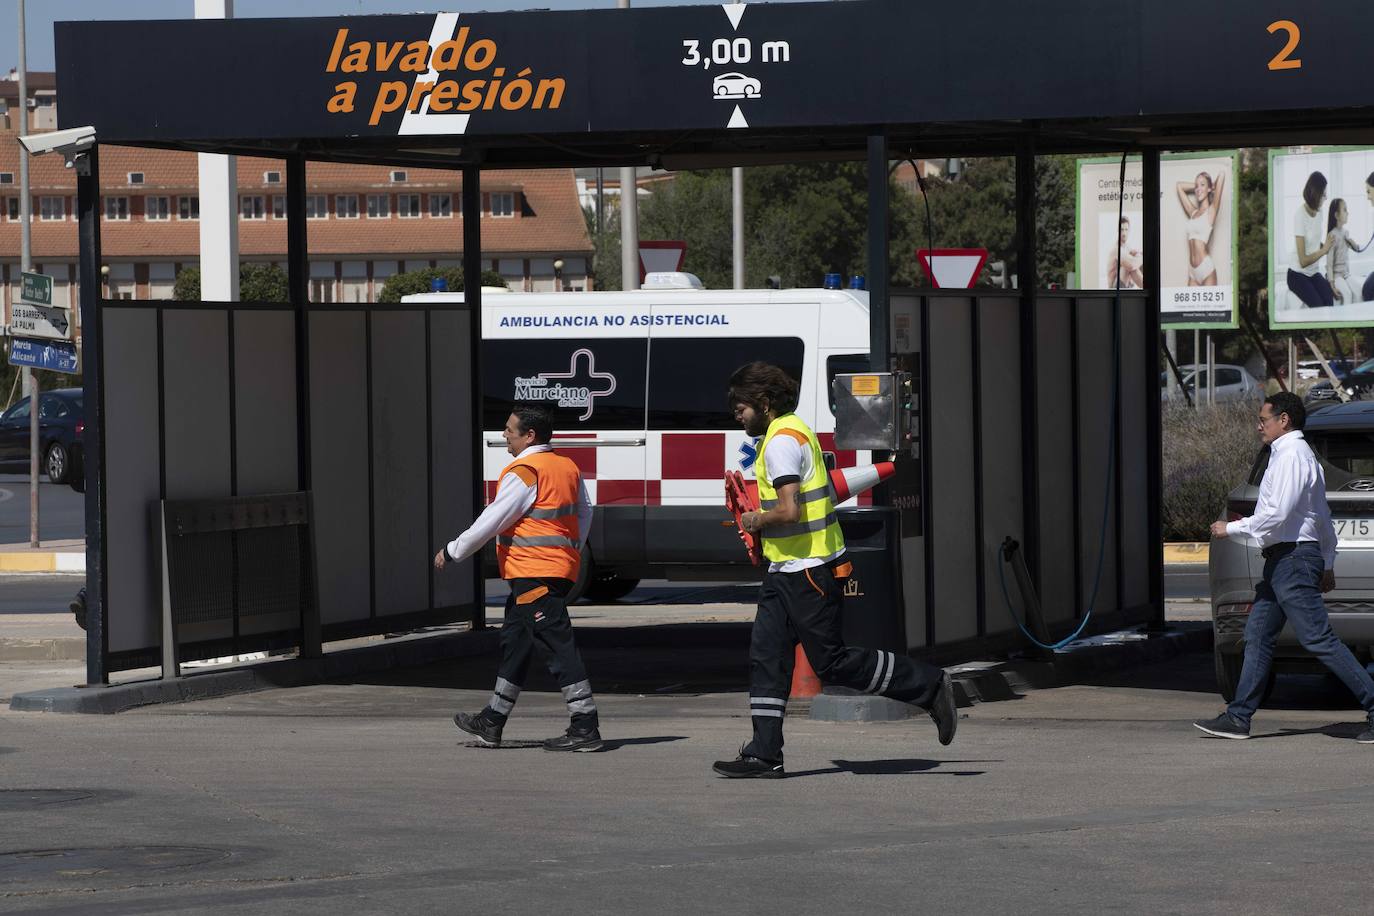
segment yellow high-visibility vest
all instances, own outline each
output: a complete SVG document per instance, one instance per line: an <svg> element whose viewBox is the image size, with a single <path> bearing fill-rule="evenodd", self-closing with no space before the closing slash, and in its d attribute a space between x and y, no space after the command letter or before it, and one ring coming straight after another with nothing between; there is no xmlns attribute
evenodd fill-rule
<svg viewBox="0 0 1374 916"><path fill-rule="evenodd" d="M758 455L757 482L761 509L768 510L778 505L778 497L767 468L766 459L769 444L779 435L791 436L811 452L811 473L799 485L800 516L797 522L785 525L773 525L762 529L762 553L771 562L830 557L844 548L844 539L836 517L829 475L818 440L812 430L792 412L778 417L770 423Z"/></svg>

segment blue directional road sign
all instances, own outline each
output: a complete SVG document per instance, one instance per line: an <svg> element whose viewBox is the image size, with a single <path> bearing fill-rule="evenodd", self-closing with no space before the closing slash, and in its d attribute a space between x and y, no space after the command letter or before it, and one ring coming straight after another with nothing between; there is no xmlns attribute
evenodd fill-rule
<svg viewBox="0 0 1374 916"><path fill-rule="evenodd" d="M63 341L51 341L14 338L11 342L8 362L12 365L51 370L65 373L74 374L78 372L78 357L76 347L71 343Z"/></svg>

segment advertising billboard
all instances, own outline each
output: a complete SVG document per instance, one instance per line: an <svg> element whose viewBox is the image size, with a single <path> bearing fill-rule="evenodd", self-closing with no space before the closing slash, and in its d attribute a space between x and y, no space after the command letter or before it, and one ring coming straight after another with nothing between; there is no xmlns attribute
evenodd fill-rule
<svg viewBox="0 0 1374 916"><path fill-rule="evenodd" d="M1160 163L1161 211L1160 226L1161 326L1168 328L1237 328L1237 198L1235 192L1239 161L1236 151L1166 154ZM1140 289L1144 287L1142 172L1139 158L1127 159L1124 202L1120 200L1121 184L1119 157L1078 160L1076 260L1080 289L1098 289Z"/></svg>
<svg viewBox="0 0 1374 916"><path fill-rule="evenodd" d="M1269 294L1271 327L1296 329L1369 326L1374 323L1374 226L1374 149L1338 147L1298 151L1269 151Z"/></svg>

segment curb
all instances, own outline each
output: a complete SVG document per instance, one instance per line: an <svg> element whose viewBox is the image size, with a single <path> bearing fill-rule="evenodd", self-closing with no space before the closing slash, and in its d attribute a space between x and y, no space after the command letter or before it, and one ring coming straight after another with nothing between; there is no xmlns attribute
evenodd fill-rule
<svg viewBox="0 0 1374 916"><path fill-rule="evenodd" d="M1163 544L1163 561L1165 565L1178 564L1197 564L1204 565L1209 562L1209 552L1210 544L1206 542L1180 542Z"/></svg>
<svg viewBox="0 0 1374 916"><path fill-rule="evenodd" d="M960 707L1011 699L1028 690L1067 686L1085 681L1102 673L1163 661L1189 652L1210 650L1213 644L1212 623L1188 621L1169 624L1165 633L1141 638L1134 630L1109 635L1113 640L1105 643L1100 636L1089 645L1057 650L1053 661L1021 660L998 663L975 663L962 665L949 669Z"/></svg>
<svg viewBox="0 0 1374 916"><path fill-rule="evenodd" d="M396 667L415 666L494 652L498 644L498 630L489 628L482 631L408 638L331 653L320 658L275 660L228 670L198 673L171 679L133 682L106 687L56 688L13 695L9 706L12 711L88 714L114 714L147 705L184 702L243 694L274 688L303 686L338 678L374 673Z"/></svg>
<svg viewBox="0 0 1374 916"><path fill-rule="evenodd" d="M24 550L0 552L0 573L84 573L86 569L86 552L49 552Z"/></svg>
<svg viewBox="0 0 1374 916"><path fill-rule="evenodd" d="M86 639L78 637L60 638L15 638L0 638L0 662L17 661L82 661L86 659L87 644Z"/></svg>

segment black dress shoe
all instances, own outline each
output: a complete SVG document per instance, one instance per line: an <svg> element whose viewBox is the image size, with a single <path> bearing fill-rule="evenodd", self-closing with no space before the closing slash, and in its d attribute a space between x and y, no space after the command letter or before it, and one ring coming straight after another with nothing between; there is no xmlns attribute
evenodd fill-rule
<svg viewBox="0 0 1374 916"><path fill-rule="evenodd" d="M939 744L947 746L953 741L958 726L958 713L951 679L947 673L942 676L939 688L928 713L937 726Z"/></svg>
<svg viewBox="0 0 1374 916"><path fill-rule="evenodd" d="M767 761L741 753L739 757L732 761L716 761L713 766L713 771L719 775L729 778L753 778L776 779L785 777L783 763Z"/></svg>
<svg viewBox="0 0 1374 916"><path fill-rule="evenodd" d="M587 731L579 731L569 728L563 735L543 741L543 748L547 751L591 752L603 749L603 744L598 728Z"/></svg>
<svg viewBox="0 0 1374 916"><path fill-rule="evenodd" d="M500 746L503 726L489 719L481 713L475 715L459 712L453 718L454 724L461 730L476 737L481 746L495 748Z"/></svg>

